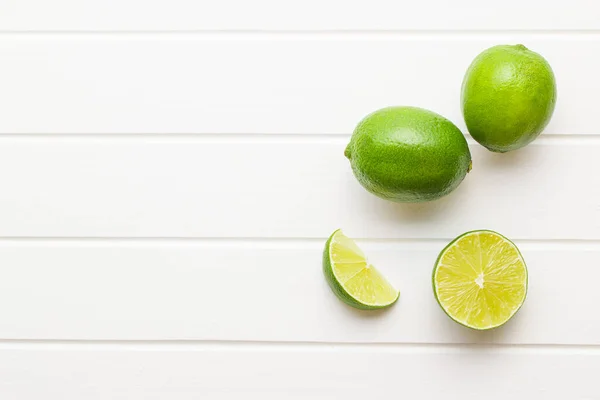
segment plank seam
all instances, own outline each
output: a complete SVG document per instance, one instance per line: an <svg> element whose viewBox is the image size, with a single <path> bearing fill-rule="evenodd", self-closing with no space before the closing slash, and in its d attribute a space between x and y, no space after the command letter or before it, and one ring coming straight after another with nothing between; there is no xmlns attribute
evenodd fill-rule
<svg viewBox="0 0 600 400"><path fill-rule="evenodd" d="M4 133L0 133L0 140L29 141L45 140L49 139L67 141L100 141L105 140L120 141L142 140L153 141L189 141L222 143L233 142L257 142L284 143L295 142L326 143L337 143L349 141L351 133ZM581 134L544 134L536 139L530 146L549 145L582 144L600 144L600 131L599 133ZM478 144L471 136L466 134L466 138L469 144Z"/></svg>
<svg viewBox="0 0 600 400"><path fill-rule="evenodd" d="M490 353L531 353L574 354L591 354L600 355L600 345L586 344L489 344L465 343L461 344L443 343L367 343L301 342L254 341L218 341L168 340L163 341L151 340L54 340L0 339L0 350L89 350L156 351L332 351L379 352L452 353L475 352Z"/></svg>
<svg viewBox="0 0 600 400"><path fill-rule="evenodd" d="M99 237L68 237L0 236L0 246L78 246L95 246L99 247L112 246L154 246L173 247L184 246L237 248L246 246L255 249L272 249L277 248L298 249L321 248L326 240L326 236L320 237ZM524 249L544 249L580 251L600 251L600 239L531 239L518 237L513 240ZM427 247L431 246L442 247L454 238L401 238L353 237L360 244L383 248L399 246L414 247L418 246Z"/></svg>
<svg viewBox="0 0 600 400"><path fill-rule="evenodd" d="M275 37L279 36L288 37L351 37L355 36L368 37L388 37L409 36L426 37L468 36L472 37L502 35L571 36L600 36L600 28L582 29L410 29L406 30L398 29L337 29L292 29L288 30L276 29L169 29L144 30L134 29L130 30L100 29L83 30L77 29L51 29L12 29L0 30L0 35L31 36L154 36L218 36L229 37L233 36L256 37Z"/></svg>

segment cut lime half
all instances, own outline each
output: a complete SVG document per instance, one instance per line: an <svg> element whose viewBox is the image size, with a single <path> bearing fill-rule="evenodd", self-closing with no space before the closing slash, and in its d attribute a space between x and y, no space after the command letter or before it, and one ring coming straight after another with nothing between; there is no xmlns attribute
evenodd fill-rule
<svg viewBox="0 0 600 400"><path fill-rule="evenodd" d="M329 238L325 247L323 259L323 268L326 279L336 296L345 303L353 307L366 310L385 308L396 302L400 293L383 277L377 269L370 265L364 254L354 241L343 234L341 230L336 230Z"/></svg>
<svg viewBox="0 0 600 400"><path fill-rule="evenodd" d="M528 281L527 269L523 258L517 247L508 239L493 231L483 230L468 232L453 240L439 255L433 273L433 286L435 297L446 314L455 321L467 327L479 330L485 330L503 325L520 309L526 297Z"/></svg>

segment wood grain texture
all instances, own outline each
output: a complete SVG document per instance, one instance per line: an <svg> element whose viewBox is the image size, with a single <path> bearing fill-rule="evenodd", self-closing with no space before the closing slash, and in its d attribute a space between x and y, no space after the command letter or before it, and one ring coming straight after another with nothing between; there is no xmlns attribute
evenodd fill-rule
<svg viewBox="0 0 600 400"><path fill-rule="evenodd" d="M492 7L484 2L473 0L458 0L451 2L440 0L429 0L408 2L389 0L372 0L367 3L359 0L310 0L298 1L256 0L250 1L238 0L202 1L188 0L89 0L84 2L76 0L57 0L50 2L42 0L3 0L0 4L0 25L2 30L88 31L183 30L430 30L505 30L571 30L600 29L597 17L597 3L593 0L572 0L567 4L558 1L506 0Z"/></svg>
<svg viewBox="0 0 600 400"><path fill-rule="evenodd" d="M600 317L593 311L600 300L596 286L599 276L600 246L594 245L518 242L529 268L529 293L524 307L510 323L500 329L482 333L463 328L446 317L435 301L431 286L431 274L434 262L446 241L361 242L369 258L401 291L401 298L394 307L384 312L360 312L344 305L332 294L322 275L322 241L314 241L131 241L1 241L0 244L0 303L0 339L113 340L201 340L301 342L559 344L600 345Z"/></svg>
<svg viewBox="0 0 600 400"><path fill-rule="evenodd" d="M419 204L398 204L379 199L365 191L354 178L348 160L342 156L348 137L318 138L199 138L185 137L162 137L51 137L0 138L0 178L3 188L0 193L0 237L113 237L324 238L340 226L358 238L452 238L465 231L484 228L498 231L514 239L600 239L600 175L589 172L599 170L600 141L595 140L541 140L520 151L504 155L491 153L477 145L472 145L473 169L455 192L439 201Z"/></svg>
<svg viewBox="0 0 600 400"><path fill-rule="evenodd" d="M596 102L600 81L594 78L600 67L600 58L594 49L600 49L600 36L515 34L475 35L333 35L294 36L200 35L46 35L42 34L16 35L0 35L0 106L0 133L89 133L290 134L349 134L365 115L379 108L398 104L425 107L446 116L466 132L460 109L460 89L463 76L472 59L485 48L501 43L523 43L546 57L554 69L558 87L557 109L545 134L598 134Z"/></svg>
<svg viewBox="0 0 600 400"><path fill-rule="evenodd" d="M598 353L563 352L557 353L505 351L491 348L401 349L353 349L332 347L324 349L299 348L267 349L191 349L184 346L180 349L151 349L126 351L104 347L24 350L20 349L3 349L0 353L0 393L12 400L27 400L51 397L67 400L89 399L138 400L182 400L204 398L219 400L235 400L251 396L263 399L343 399L356 400L393 397L430 400L442 398L458 398L472 400L484 398L490 400L543 398L550 400L579 399L595 399L598 395L596 380L600 357Z"/></svg>

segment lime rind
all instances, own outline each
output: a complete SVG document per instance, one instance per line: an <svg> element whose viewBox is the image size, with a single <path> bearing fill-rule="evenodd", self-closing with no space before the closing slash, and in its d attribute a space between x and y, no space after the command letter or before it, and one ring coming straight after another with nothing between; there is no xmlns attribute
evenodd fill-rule
<svg viewBox="0 0 600 400"><path fill-rule="evenodd" d="M492 230L474 230L465 233L452 240L440 253L435 263L432 275L432 281L434 296L440 307L449 318L461 325L471 329L479 331L493 329L501 326L508 322L522 307L527 297L528 289L528 270L524 259L518 247L510 240L504 236ZM440 299L436 278L436 275L439 269L440 262L451 248L459 241L471 235L484 233L490 234L501 238L504 242L509 244L516 252L524 270L524 283L523 281L524 291L523 296L518 305L512 309L510 314L503 320L496 323L485 326L478 326L468 323L464 320L458 318L453 315L447 309Z"/></svg>
<svg viewBox="0 0 600 400"><path fill-rule="evenodd" d="M390 301L383 303L370 303L359 299L348 291L340 282L339 278L336 274L333 261L331 255L331 251L332 243L337 235L344 235L339 228L327 240L323 254L323 272L328 283L335 295L342 301L348 305L355 308L365 310L373 310L385 308L391 306L398 300L400 293L395 289L395 297ZM374 270L381 280L385 280L381 274L372 266L368 264L364 255L360 249L348 238L346 238L353 243L353 251L355 248L356 255L365 258L365 266Z"/></svg>
<svg viewBox="0 0 600 400"><path fill-rule="evenodd" d="M552 68L544 57L520 44L493 46L480 53L472 62L465 73L461 88L461 109L466 126L473 139L490 151L502 153L519 149L534 141L542 132L550 121L555 109L557 98L556 80Z"/></svg>

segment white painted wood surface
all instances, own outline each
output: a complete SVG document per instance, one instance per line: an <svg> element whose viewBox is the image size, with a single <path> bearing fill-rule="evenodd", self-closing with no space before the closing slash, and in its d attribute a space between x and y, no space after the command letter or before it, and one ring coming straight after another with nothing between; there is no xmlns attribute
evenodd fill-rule
<svg viewBox="0 0 600 400"><path fill-rule="evenodd" d="M8 237L120 237L319 238L323 240L340 226L360 238L452 238L468 230L490 228L516 239L600 239L600 175L595 173L599 166L600 142L597 137L562 138L548 135L522 151L506 155L492 154L478 145L472 145L473 169L459 188L450 196L433 203L402 205L384 201L369 194L358 184L343 153L349 137L320 138L298 137L149 137L0 137L0 179L4 188L0 193L0 235Z"/></svg>
<svg viewBox="0 0 600 400"><path fill-rule="evenodd" d="M450 2L442 0L403 1L387 0L306 0L302 1L256 0L251 1L235 0L84 0L55 0L51 2L43 0L3 0L0 4L0 29L20 31L109 31L256 30L304 31L311 30L416 30L572 30L597 29L599 25L596 0L571 0L568 4L554 0L541 1L531 0L505 0L501 3L490 5L478 0L457 0Z"/></svg>
<svg viewBox="0 0 600 400"><path fill-rule="evenodd" d="M401 1L143 0L0 0L0 400L66 399L350 399L397 397L413 399L600 399L596 377L600 364L600 174L600 131L597 124L600 59L600 4L592 0L555 1L507 0L497 7L475 0L405 2ZM342 152L357 121L377 107L407 103L433 109L463 126L459 104L460 81L471 59L484 48L499 43L523 43L548 58L557 76L559 95L555 116L542 137L524 150L505 155L490 154L470 139L475 167L457 191L441 201L419 205L394 205L367 194L354 179ZM531 270L528 301L514 320L499 330L477 334L451 322L434 302L429 278L436 255L453 236L475 228L495 229L516 240ZM325 238L338 226L360 242L374 263L401 289L401 301L387 312L366 313L347 308L332 295L321 275L321 252Z"/></svg>
<svg viewBox="0 0 600 400"><path fill-rule="evenodd" d="M591 244L518 241L529 267L530 284L527 302L517 316L501 329L482 333L464 329L447 318L436 303L431 290L431 274L434 261L447 241L361 241L371 259L402 292L398 305L384 313L356 311L340 303L328 289L320 270L322 240L82 240L68 240L13 240L0 243L0 275L12 278L0 280L0 338L18 339L121 340L222 340L233 341L395 343L446 343L561 344L600 344L598 318L589 312L598 298L596 280L583 278L595 276L600 255L600 250ZM574 269L578 273L566 273L565 268Z"/></svg>
<svg viewBox="0 0 600 400"><path fill-rule="evenodd" d="M55 34L0 34L0 109L5 110L0 121L0 133L117 134L128 133L251 134L349 134L361 118L378 108L399 104L415 105L435 110L464 128L459 101L462 78L472 59L482 50L499 43L523 43L547 57L557 77L559 106L545 134L596 134L597 95L600 91L600 80L594 77L600 68L600 59L595 55L600 48L600 33L534 34L460 34L442 33L421 35L410 33L363 34L353 33L332 35L324 33L286 34L217 33Z"/></svg>
<svg viewBox="0 0 600 400"><path fill-rule="evenodd" d="M496 400L541 398L551 400L599 398L595 382L600 364L600 355L597 350L583 349L554 350L530 348L452 347L389 346L373 347L322 346L200 345L98 345L91 349L87 345L61 344L54 345L14 344L0 351L0 391L9 399L59 398L66 400L90 399L94 400L109 399L120 400L141 399L158 400L207 398L219 400L258 398L270 400L291 399L342 399L356 400L391 397L432 399L445 398L491 399Z"/></svg>

